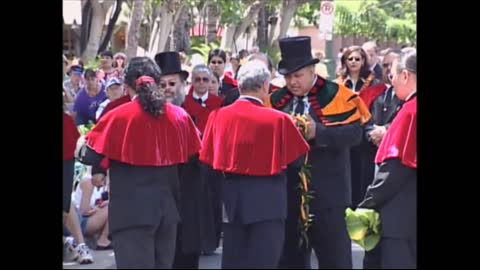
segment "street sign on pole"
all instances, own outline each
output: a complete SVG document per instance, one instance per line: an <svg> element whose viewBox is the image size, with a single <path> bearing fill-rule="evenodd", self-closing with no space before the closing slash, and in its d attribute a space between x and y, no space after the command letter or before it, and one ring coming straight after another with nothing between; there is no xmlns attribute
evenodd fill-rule
<svg viewBox="0 0 480 270"><path fill-rule="evenodd" d="M320 19L319 26L320 36L322 39L330 41L333 37L333 30L334 18L335 6L333 1L323 1L321 2L320 13Z"/></svg>

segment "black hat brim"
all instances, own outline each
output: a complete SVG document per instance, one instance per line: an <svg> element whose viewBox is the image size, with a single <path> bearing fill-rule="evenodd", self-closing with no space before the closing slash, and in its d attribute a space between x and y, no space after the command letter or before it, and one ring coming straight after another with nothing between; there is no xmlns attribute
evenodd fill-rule
<svg viewBox="0 0 480 270"><path fill-rule="evenodd" d="M169 75L176 74L180 74L180 75L184 81L185 80L188 78L189 74L189 72L184 70L180 70L182 71L172 71L160 74L162 75L160 76Z"/></svg>
<svg viewBox="0 0 480 270"><path fill-rule="evenodd" d="M290 63L287 61L281 60L278 65L278 72L282 75L287 75L303 68L310 65L314 65L320 62L320 60L316 58L315 58L310 59L310 60L298 63Z"/></svg>

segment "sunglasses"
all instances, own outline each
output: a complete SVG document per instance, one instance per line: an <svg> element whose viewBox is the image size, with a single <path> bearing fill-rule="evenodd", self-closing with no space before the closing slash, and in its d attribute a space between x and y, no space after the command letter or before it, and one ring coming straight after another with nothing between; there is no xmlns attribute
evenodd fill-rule
<svg viewBox="0 0 480 270"><path fill-rule="evenodd" d="M167 87L167 83L162 83L161 81L160 86L160 88L165 88ZM176 82L168 82L168 86L173 87L176 85Z"/></svg>
<svg viewBox="0 0 480 270"><path fill-rule="evenodd" d="M194 82L199 83L202 81L206 83L210 82L210 78L206 77L200 78L202 77L196 77L195 79L194 77Z"/></svg>
<svg viewBox="0 0 480 270"><path fill-rule="evenodd" d="M218 64L220 65L224 63L223 61L211 61L210 64L215 64L213 65Z"/></svg>
<svg viewBox="0 0 480 270"><path fill-rule="evenodd" d="M356 61L356 62L360 62L361 58L357 57L349 57L347 60L351 62Z"/></svg>

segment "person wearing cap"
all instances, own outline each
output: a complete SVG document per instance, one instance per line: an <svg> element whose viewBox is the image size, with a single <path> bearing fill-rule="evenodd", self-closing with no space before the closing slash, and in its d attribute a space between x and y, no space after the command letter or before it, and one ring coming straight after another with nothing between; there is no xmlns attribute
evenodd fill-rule
<svg viewBox="0 0 480 270"><path fill-rule="evenodd" d="M213 250L217 248L220 236L220 227L217 241L215 228L221 225L221 205L218 199L218 206L219 210L218 219L219 224L215 224L213 208L216 208L210 190L210 182L217 183L216 179L209 178L209 171L198 162L198 156L194 155L188 162L180 167L179 175L180 187L180 209L181 221L177 230L177 241L173 269L198 269L200 255L205 249ZM203 80L197 81L197 77L208 78L212 72L204 65L202 70L194 70L192 75L193 83L192 89L185 97L185 80L190 74L181 68L181 62L179 52L161 52L154 57L157 64L162 70L160 78L160 87L164 93L167 102L183 107L190 116L201 133L203 132L210 111L220 107L222 101L220 97L209 95L207 89L209 82ZM201 103L194 100L194 96L200 97Z"/></svg>
<svg viewBox="0 0 480 270"><path fill-rule="evenodd" d="M68 108L69 106L69 111L71 111L73 103L76 97L76 96L84 85L83 84L83 67L82 67L78 65L71 65L67 73L68 74L68 78L63 82L63 86L64 90L66 93L67 103Z"/></svg>
<svg viewBox="0 0 480 270"><path fill-rule="evenodd" d="M375 158L375 163L380 166L372 182L368 187L364 199L357 207L361 208L375 209L380 215L381 222L380 241L371 254L367 252L364 260L370 261L369 267L381 269L415 269L417 265L417 138L417 101L416 96L417 72L416 49L401 54L399 58L394 59L391 69L392 76L391 81L396 95L402 102L394 119L381 142ZM370 260L373 255L375 260Z"/></svg>
<svg viewBox="0 0 480 270"><path fill-rule="evenodd" d="M180 220L178 200L178 166L188 161L190 157L198 153L201 143L197 130L188 114L180 107L167 103L158 86L161 71L152 59L145 57L134 57L125 69L125 83L133 86L136 94L131 101L106 114L86 136L86 144L81 150L80 161L88 165L98 165L104 157L109 159L110 193L109 222L117 269L172 269L174 256L177 225ZM94 181L94 186L101 186L105 183Z"/></svg>
<svg viewBox="0 0 480 270"><path fill-rule="evenodd" d="M130 102L135 95L136 95L135 86L133 82L129 82L123 81L124 96L121 97L108 103L103 111L97 119L100 119L108 112L123 104ZM138 68L144 66L146 58L138 57L133 57L126 66L132 68L133 71L137 70L137 76L141 76L141 72L145 72L143 68ZM148 65L146 66L151 68Z"/></svg>
<svg viewBox="0 0 480 270"><path fill-rule="evenodd" d="M114 77L116 78L120 78L121 73L116 69L114 68L113 63L113 54L111 51L107 50L108 51L103 51L100 55L101 60L100 65L97 76L104 81L104 83L108 81L109 79Z"/></svg>
<svg viewBox="0 0 480 270"><path fill-rule="evenodd" d="M351 242L348 235L344 216L345 210L351 203L349 153L351 147L360 143L363 133L362 125L368 121L371 117L365 105L358 95L345 87L324 79L315 73L315 65L320 61L312 57L311 51L311 39L307 35L280 39L281 60L278 66L279 73L285 76L286 86L272 93L268 100L273 108L284 112L305 115L307 119L307 138L312 150L308 153L308 161L311 166L311 188L314 197L309 204L309 210L313 217L313 222L308 231L309 245L299 247L300 233L298 226L300 212L301 198L300 191L297 187L299 183L298 168L293 167L289 168L288 179L288 205L289 211L286 224L285 243L280 268L310 268L310 254L312 247L316 254L319 269L352 269L352 263Z"/></svg>
<svg viewBox="0 0 480 270"><path fill-rule="evenodd" d="M211 112L204 132L200 154L200 161L225 175L222 185L222 198L226 218L223 229L224 233L222 257L222 269L276 269L282 252L287 211L287 192L285 168L309 152L309 147L289 115L265 107L264 103L268 98L270 75L266 65L257 60L245 63L240 69L239 76L240 98L231 105Z"/></svg>
<svg viewBox="0 0 480 270"><path fill-rule="evenodd" d="M103 111L107 105L108 104L112 101L116 100L122 97L123 95L123 89L122 84L118 78L110 78L106 85L106 91L107 99L99 105L99 106L96 112L96 119L98 120Z"/></svg>

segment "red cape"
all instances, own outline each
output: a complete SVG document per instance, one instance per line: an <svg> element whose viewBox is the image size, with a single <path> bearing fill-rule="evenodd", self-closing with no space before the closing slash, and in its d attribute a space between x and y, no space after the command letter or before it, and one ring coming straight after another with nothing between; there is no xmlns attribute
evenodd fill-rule
<svg viewBox="0 0 480 270"><path fill-rule="evenodd" d="M192 85L189 91L182 106L187 112L191 116L200 132L203 133L209 116L210 112L221 107L223 100L222 98L215 95L209 94L207 99L205 103L206 107L202 107L198 102L194 100L193 95L193 89Z"/></svg>
<svg viewBox="0 0 480 270"><path fill-rule="evenodd" d="M64 112L63 115L63 159L64 161L73 159L74 158L74 154L76 147L77 142L80 136L80 134L74 122L72 117Z"/></svg>
<svg viewBox="0 0 480 270"><path fill-rule="evenodd" d="M416 169L417 167L417 113L417 101L415 96L414 98L404 104L393 121L380 145L374 162L378 164L388 159L397 158L401 160L402 164L408 167Z"/></svg>
<svg viewBox="0 0 480 270"><path fill-rule="evenodd" d="M226 72L228 73L224 73L224 75L222 83L231 85L235 87L238 87L238 83L230 74L230 73Z"/></svg>
<svg viewBox="0 0 480 270"><path fill-rule="evenodd" d="M129 95L126 95L122 97L113 101L109 102L99 117L99 118L97 121L101 118L109 111L121 105L131 101L131 99Z"/></svg>
<svg viewBox="0 0 480 270"><path fill-rule="evenodd" d="M158 119L143 111L139 102L135 100L117 108L113 112L103 116L87 136L87 144L96 152L105 156L109 159L136 166L167 166L174 165L186 162L188 158L198 152L201 144L198 131L188 114L180 107L166 103L164 109L164 114Z"/></svg>
<svg viewBox="0 0 480 270"><path fill-rule="evenodd" d="M238 174L256 176L268 176L277 174L286 169L287 165L309 151L309 146L300 133L289 115L245 100L239 99L231 105L212 112L206 126L199 159L216 170Z"/></svg>
<svg viewBox="0 0 480 270"><path fill-rule="evenodd" d="M366 106L370 109L370 106L375 99L383 93L384 93L387 88L385 84L384 83L380 83L380 84L375 85L362 90L359 93L359 95L364 102Z"/></svg>

